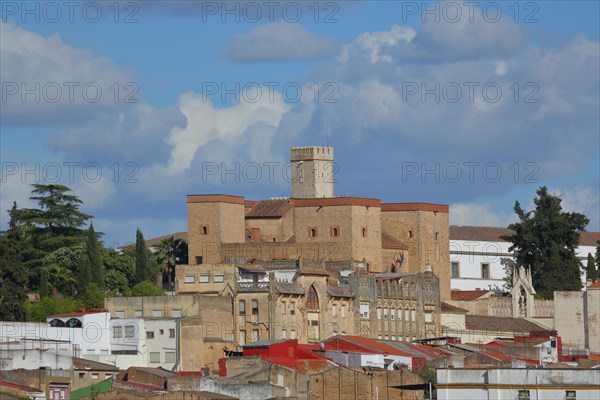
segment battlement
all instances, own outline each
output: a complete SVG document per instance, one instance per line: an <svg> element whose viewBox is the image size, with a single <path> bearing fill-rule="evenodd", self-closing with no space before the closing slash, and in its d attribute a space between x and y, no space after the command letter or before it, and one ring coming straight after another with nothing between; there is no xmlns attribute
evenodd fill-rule
<svg viewBox="0 0 600 400"><path fill-rule="evenodd" d="M318 160L333 161L333 147L319 146L308 146L306 147L295 147L291 148L291 161L301 161Z"/></svg>

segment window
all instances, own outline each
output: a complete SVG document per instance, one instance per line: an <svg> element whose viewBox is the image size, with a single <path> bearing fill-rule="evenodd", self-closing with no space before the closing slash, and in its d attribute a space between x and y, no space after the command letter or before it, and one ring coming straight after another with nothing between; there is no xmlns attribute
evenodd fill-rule
<svg viewBox="0 0 600 400"><path fill-rule="evenodd" d="M175 329L169 329L169 338L175 338Z"/></svg>
<svg viewBox="0 0 600 400"><path fill-rule="evenodd" d="M259 330L257 329L253 329L252 332L253 338L253 342L255 342L259 341Z"/></svg>
<svg viewBox="0 0 600 400"><path fill-rule="evenodd" d="M299 182L302 183L304 182L304 170L305 169L301 168L299 170Z"/></svg>
<svg viewBox="0 0 600 400"><path fill-rule="evenodd" d="M214 275L214 282L216 283L220 283L224 282L224 274L220 273L218 273Z"/></svg>
<svg viewBox="0 0 600 400"><path fill-rule="evenodd" d="M338 237L339 235L339 227L331 227L330 230L330 236L334 237Z"/></svg>
<svg viewBox="0 0 600 400"><path fill-rule="evenodd" d="M131 325L126 325L125 328L125 338L133 338L134 336L135 330L135 326Z"/></svg>
<svg viewBox="0 0 600 400"><path fill-rule="evenodd" d="M186 275L184 279L184 283L188 284L193 283L195 283L195 275Z"/></svg>
<svg viewBox="0 0 600 400"><path fill-rule="evenodd" d="M125 316L125 312L123 311L116 311L115 315L117 319L118 318L124 318Z"/></svg>
<svg viewBox="0 0 600 400"><path fill-rule="evenodd" d="M331 308L332 317L337 317L337 307L334 303Z"/></svg>
<svg viewBox="0 0 600 400"><path fill-rule="evenodd" d="M291 339L296 339L296 331L295 329L291 329L290 338Z"/></svg>
<svg viewBox="0 0 600 400"><path fill-rule="evenodd" d="M429 323L432 322L432 313L430 312L426 312L425 315L425 322Z"/></svg>
<svg viewBox="0 0 600 400"><path fill-rule="evenodd" d="M481 263L481 278L484 279L490 279L490 264L488 263Z"/></svg>
<svg viewBox="0 0 600 400"><path fill-rule="evenodd" d="M397 317L398 321L402 321L402 310L398 309L397 312Z"/></svg>
<svg viewBox="0 0 600 400"><path fill-rule="evenodd" d="M285 302L281 302L280 307L280 309L281 315L285 315L286 313L286 304Z"/></svg>
<svg viewBox="0 0 600 400"><path fill-rule="evenodd" d="M282 339L286 339L287 331L285 328L282 328L281 333L281 337Z"/></svg>
<svg viewBox="0 0 600 400"><path fill-rule="evenodd" d="M239 337L239 345L242 346L246 344L246 331L244 330L240 330Z"/></svg>
<svg viewBox="0 0 600 400"><path fill-rule="evenodd" d="M99 374L97 373L92 373L92 380L98 380L99 378Z"/></svg>
<svg viewBox="0 0 600 400"><path fill-rule="evenodd" d="M342 305L340 310L340 314L341 318L345 318L345 310L346 306L344 305Z"/></svg>
<svg viewBox="0 0 600 400"><path fill-rule="evenodd" d="M208 235L209 231L208 225L205 225L201 226L201 235Z"/></svg>
<svg viewBox="0 0 600 400"><path fill-rule="evenodd" d="M173 318L181 318L181 309L173 309L171 314Z"/></svg>
<svg viewBox="0 0 600 400"><path fill-rule="evenodd" d="M253 299L252 302L252 315L257 315L259 314L258 301L259 300Z"/></svg>
<svg viewBox="0 0 600 400"><path fill-rule="evenodd" d="M390 320L392 320L393 321L395 317L395 311L396 310L390 309Z"/></svg>
<svg viewBox="0 0 600 400"><path fill-rule="evenodd" d="M368 234L367 228L363 227L362 230L362 237L367 237L367 232Z"/></svg>
<svg viewBox="0 0 600 400"><path fill-rule="evenodd" d="M369 304L360 304L359 308L360 318L367 319L369 318Z"/></svg>
<svg viewBox="0 0 600 400"><path fill-rule="evenodd" d="M197 256L195 257L196 261L196 265L204 264L203 263L203 256Z"/></svg>
<svg viewBox="0 0 600 400"><path fill-rule="evenodd" d="M175 363L176 361L176 353L174 352L165 352L165 363Z"/></svg>
<svg viewBox="0 0 600 400"><path fill-rule="evenodd" d="M146 339L154 339L154 332L152 331L147 331L146 334Z"/></svg>
<svg viewBox="0 0 600 400"><path fill-rule="evenodd" d="M565 399L568 400L576 400L576 391L574 390L567 390L565 394Z"/></svg>
<svg viewBox="0 0 600 400"><path fill-rule="evenodd" d="M460 276L460 267L458 262L452 262L451 265L451 278L459 278Z"/></svg>
<svg viewBox="0 0 600 400"><path fill-rule="evenodd" d="M85 377L85 373L80 373L78 374L79 378L80 379L84 379Z"/></svg>
<svg viewBox="0 0 600 400"><path fill-rule="evenodd" d="M410 321L409 316L409 310L405 310L404 314L404 318L406 321Z"/></svg>
<svg viewBox="0 0 600 400"><path fill-rule="evenodd" d="M289 309L290 307L290 315L294 315L295 313L295 302L290 302Z"/></svg>
<svg viewBox="0 0 600 400"><path fill-rule="evenodd" d="M435 240L438 241L439 239L439 232L436 232L435 235Z"/></svg>
<svg viewBox="0 0 600 400"><path fill-rule="evenodd" d="M245 300L239 300L239 315L245 315L246 313L246 305Z"/></svg>
<svg viewBox="0 0 600 400"><path fill-rule="evenodd" d="M160 352L150 352L149 355L149 359L150 363L160 363Z"/></svg>
<svg viewBox="0 0 600 400"><path fill-rule="evenodd" d="M141 310L135 310L134 312L134 316L137 317L142 317L143 315L143 311Z"/></svg>
<svg viewBox="0 0 600 400"><path fill-rule="evenodd" d="M159 331L159 335L164 335L164 329L160 329Z"/></svg>
<svg viewBox="0 0 600 400"><path fill-rule="evenodd" d="M386 320L387 320L388 313L388 309L386 307L383 311L383 319Z"/></svg>
<svg viewBox="0 0 600 400"><path fill-rule="evenodd" d="M377 319L380 320L381 320L381 308L377 308Z"/></svg>
<svg viewBox="0 0 600 400"><path fill-rule="evenodd" d="M408 237L411 238L413 237L413 232L414 231L410 230L408 232Z"/></svg>
<svg viewBox="0 0 600 400"><path fill-rule="evenodd" d="M199 278L199 282L202 283L208 283L210 280L210 275L208 274L201 274Z"/></svg>
<svg viewBox="0 0 600 400"><path fill-rule="evenodd" d="M518 395L517 399L520 400L530 400L530 391L528 390L518 390Z"/></svg>
<svg viewBox="0 0 600 400"><path fill-rule="evenodd" d="M153 310L152 313L152 317L162 317L163 315L163 314L162 310Z"/></svg>
<svg viewBox="0 0 600 400"><path fill-rule="evenodd" d="M308 236L311 237L317 237L318 233L318 228L314 227L309 227L308 230Z"/></svg>
<svg viewBox="0 0 600 400"><path fill-rule="evenodd" d="M307 296L306 305L307 309L312 310L318 310L319 308L318 298L317 295L316 290L312 284L308 292Z"/></svg>
<svg viewBox="0 0 600 400"><path fill-rule="evenodd" d="M113 337L114 339L118 339L123 337L123 333L122 326L116 325L114 326L113 327Z"/></svg>
<svg viewBox="0 0 600 400"><path fill-rule="evenodd" d="M415 310L411 310L411 321L416 321L416 312Z"/></svg>

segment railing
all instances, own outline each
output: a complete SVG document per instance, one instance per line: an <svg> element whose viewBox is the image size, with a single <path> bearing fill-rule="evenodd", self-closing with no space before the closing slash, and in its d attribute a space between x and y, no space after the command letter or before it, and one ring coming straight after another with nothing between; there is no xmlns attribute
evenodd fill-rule
<svg viewBox="0 0 600 400"><path fill-rule="evenodd" d="M236 285L238 293L239 292L268 292L269 288L269 282L238 282Z"/></svg>

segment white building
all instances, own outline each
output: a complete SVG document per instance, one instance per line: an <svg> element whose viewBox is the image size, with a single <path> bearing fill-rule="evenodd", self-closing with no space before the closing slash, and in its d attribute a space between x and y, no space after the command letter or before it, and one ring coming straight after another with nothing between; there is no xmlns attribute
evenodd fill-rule
<svg viewBox="0 0 600 400"><path fill-rule="evenodd" d="M176 369L179 365L179 320L175 318L148 317L144 318L115 318L110 321L110 355L103 355L94 359L98 361L116 366L121 369L126 369L133 366L146 367L161 367L168 370Z"/></svg>
<svg viewBox="0 0 600 400"><path fill-rule="evenodd" d="M437 369L437 400L593 400L600 399L600 369L544 369L516 368L494 369L473 369L454 368L450 369Z"/></svg>
<svg viewBox="0 0 600 400"><path fill-rule="evenodd" d="M511 235L512 231L506 228L450 225L450 256L451 290L474 290L479 289L502 290L505 282L506 271L500 261L504 258L514 259L513 254L508 250L512 244L501 239L501 236ZM595 254L596 241L600 239L600 232L585 232L581 234L580 245L577 250L577 255L584 267L586 265L588 253ZM584 273L581 280L585 285L586 279Z"/></svg>
<svg viewBox="0 0 600 400"><path fill-rule="evenodd" d="M29 323L0 321L0 341L6 342L17 341L21 343L32 342L38 342L56 349L57 354L66 354L77 357L85 358L91 356L110 355L109 325L110 313L104 310L89 310L84 312L78 312L49 316L46 323Z"/></svg>

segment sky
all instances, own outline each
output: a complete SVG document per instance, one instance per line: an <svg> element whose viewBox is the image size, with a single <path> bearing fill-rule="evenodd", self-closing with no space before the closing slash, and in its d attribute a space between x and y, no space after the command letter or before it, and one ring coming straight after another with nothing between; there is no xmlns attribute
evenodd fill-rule
<svg viewBox="0 0 600 400"><path fill-rule="evenodd" d="M513 209L516 200L529 210L540 185L563 198L563 208L589 216L588 231L600 231L600 2L594 1L203 1L0 1L0 161L0 229L5 229L13 200L21 207L32 207L31 183L62 183L83 200L82 210L94 216L95 229L104 232L105 245L115 247L134 241L137 227L148 238L187 230L186 194L221 193L245 196L250 201L290 195L289 148L299 146L334 146L335 195L378 198L385 202L425 202L449 204L451 224L505 226L516 219Z"/></svg>

